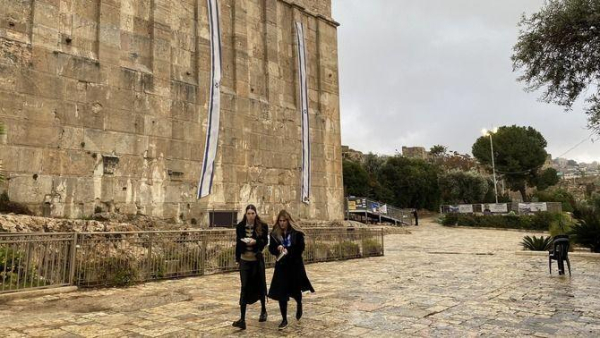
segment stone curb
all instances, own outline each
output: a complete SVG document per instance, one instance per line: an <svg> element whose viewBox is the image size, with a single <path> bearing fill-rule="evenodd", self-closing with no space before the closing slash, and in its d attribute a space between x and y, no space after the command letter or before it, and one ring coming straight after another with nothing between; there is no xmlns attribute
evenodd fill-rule
<svg viewBox="0 0 600 338"><path fill-rule="evenodd" d="M547 234L548 232L549 231L543 230L536 230L520 229L504 228L484 227L480 227L460 226L445 226L451 228L467 229L488 230L512 231L517 232L532 233Z"/></svg>
<svg viewBox="0 0 600 338"><path fill-rule="evenodd" d="M26 291L14 292L4 294L0 294L0 303L7 302L16 299L20 299L37 297L58 294L73 292L78 290L78 286L68 286L64 287L61 287L42 289Z"/></svg>
<svg viewBox="0 0 600 338"><path fill-rule="evenodd" d="M596 259L600 260L600 253L582 252L569 252L569 256L574 257L584 257L589 258ZM546 251L516 251L515 254L521 256L539 256L548 257L548 252Z"/></svg>

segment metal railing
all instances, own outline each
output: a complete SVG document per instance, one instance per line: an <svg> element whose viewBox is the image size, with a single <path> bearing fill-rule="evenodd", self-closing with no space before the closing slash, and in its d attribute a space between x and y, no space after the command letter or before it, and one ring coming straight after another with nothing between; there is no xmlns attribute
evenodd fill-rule
<svg viewBox="0 0 600 338"><path fill-rule="evenodd" d="M73 279L74 237L72 233L37 233L35 234L0 234L0 293L42 288L64 286L72 283Z"/></svg>
<svg viewBox="0 0 600 338"><path fill-rule="evenodd" d="M392 219L407 225L411 225L413 217L412 210L410 209L401 209L382 202L377 201L362 197L350 197L346 199L346 213L348 217L353 214L361 215L366 214L365 219L373 218L367 214L375 215L380 223L386 219Z"/></svg>
<svg viewBox="0 0 600 338"><path fill-rule="evenodd" d="M1 277L0 293L18 291L35 288L74 285L85 287L128 285L147 281L218 273L236 270L235 255L235 230L183 230L177 231L117 232L50 234L0 234L0 269ZM380 256L384 255L383 228L311 228L306 230L306 245L304 257L306 263L322 262L365 257ZM274 266L275 259L265 247L266 266Z"/></svg>

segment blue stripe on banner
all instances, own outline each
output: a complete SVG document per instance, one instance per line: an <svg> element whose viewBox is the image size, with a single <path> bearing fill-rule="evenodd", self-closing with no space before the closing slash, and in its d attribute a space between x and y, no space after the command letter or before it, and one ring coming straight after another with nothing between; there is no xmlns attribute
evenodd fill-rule
<svg viewBox="0 0 600 338"><path fill-rule="evenodd" d="M301 198L303 202L308 204L310 200L310 180L311 176L310 155L310 134L308 106L308 90L306 64L306 52L303 25L301 22L296 22L298 62L300 104L302 121L302 164L301 187Z"/></svg>
<svg viewBox="0 0 600 338"><path fill-rule="evenodd" d="M211 194L214 175L215 161L219 133L220 111L220 87L222 63L221 54L220 26L218 8L218 0L207 0L210 35L211 59L211 84L209 92L209 102L207 131L201 176L199 180L197 197L201 198Z"/></svg>

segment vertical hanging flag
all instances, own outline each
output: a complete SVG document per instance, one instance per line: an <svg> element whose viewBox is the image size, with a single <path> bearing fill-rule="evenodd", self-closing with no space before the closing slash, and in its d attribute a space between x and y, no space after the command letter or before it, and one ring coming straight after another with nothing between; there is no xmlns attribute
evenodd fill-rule
<svg viewBox="0 0 600 338"><path fill-rule="evenodd" d="M300 104L302 120L302 165L301 186L301 198L303 202L308 204L310 200L310 174L311 170L310 165L310 137L309 126L308 103L307 73L306 68L306 56L304 35L303 24L300 22L296 22L297 41L298 61L299 87Z"/></svg>
<svg viewBox="0 0 600 338"><path fill-rule="evenodd" d="M214 161L216 156L219 133L220 113L220 87L222 66L221 62L221 41L220 26L218 6L218 0L207 0L210 35L211 65L211 83L208 108L208 123L201 175L198 190L198 198L205 197L211 193L214 173Z"/></svg>

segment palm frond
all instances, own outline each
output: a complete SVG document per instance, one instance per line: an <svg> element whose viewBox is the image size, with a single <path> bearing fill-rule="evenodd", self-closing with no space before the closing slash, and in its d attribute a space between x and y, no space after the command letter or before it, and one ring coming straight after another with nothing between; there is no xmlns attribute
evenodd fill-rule
<svg viewBox="0 0 600 338"><path fill-rule="evenodd" d="M524 249L535 251L545 251L549 249L552 242L552 237L550 236L547 237L543 236L538 237L534 236L524 236L523 240L521 243Z"/></svg>

